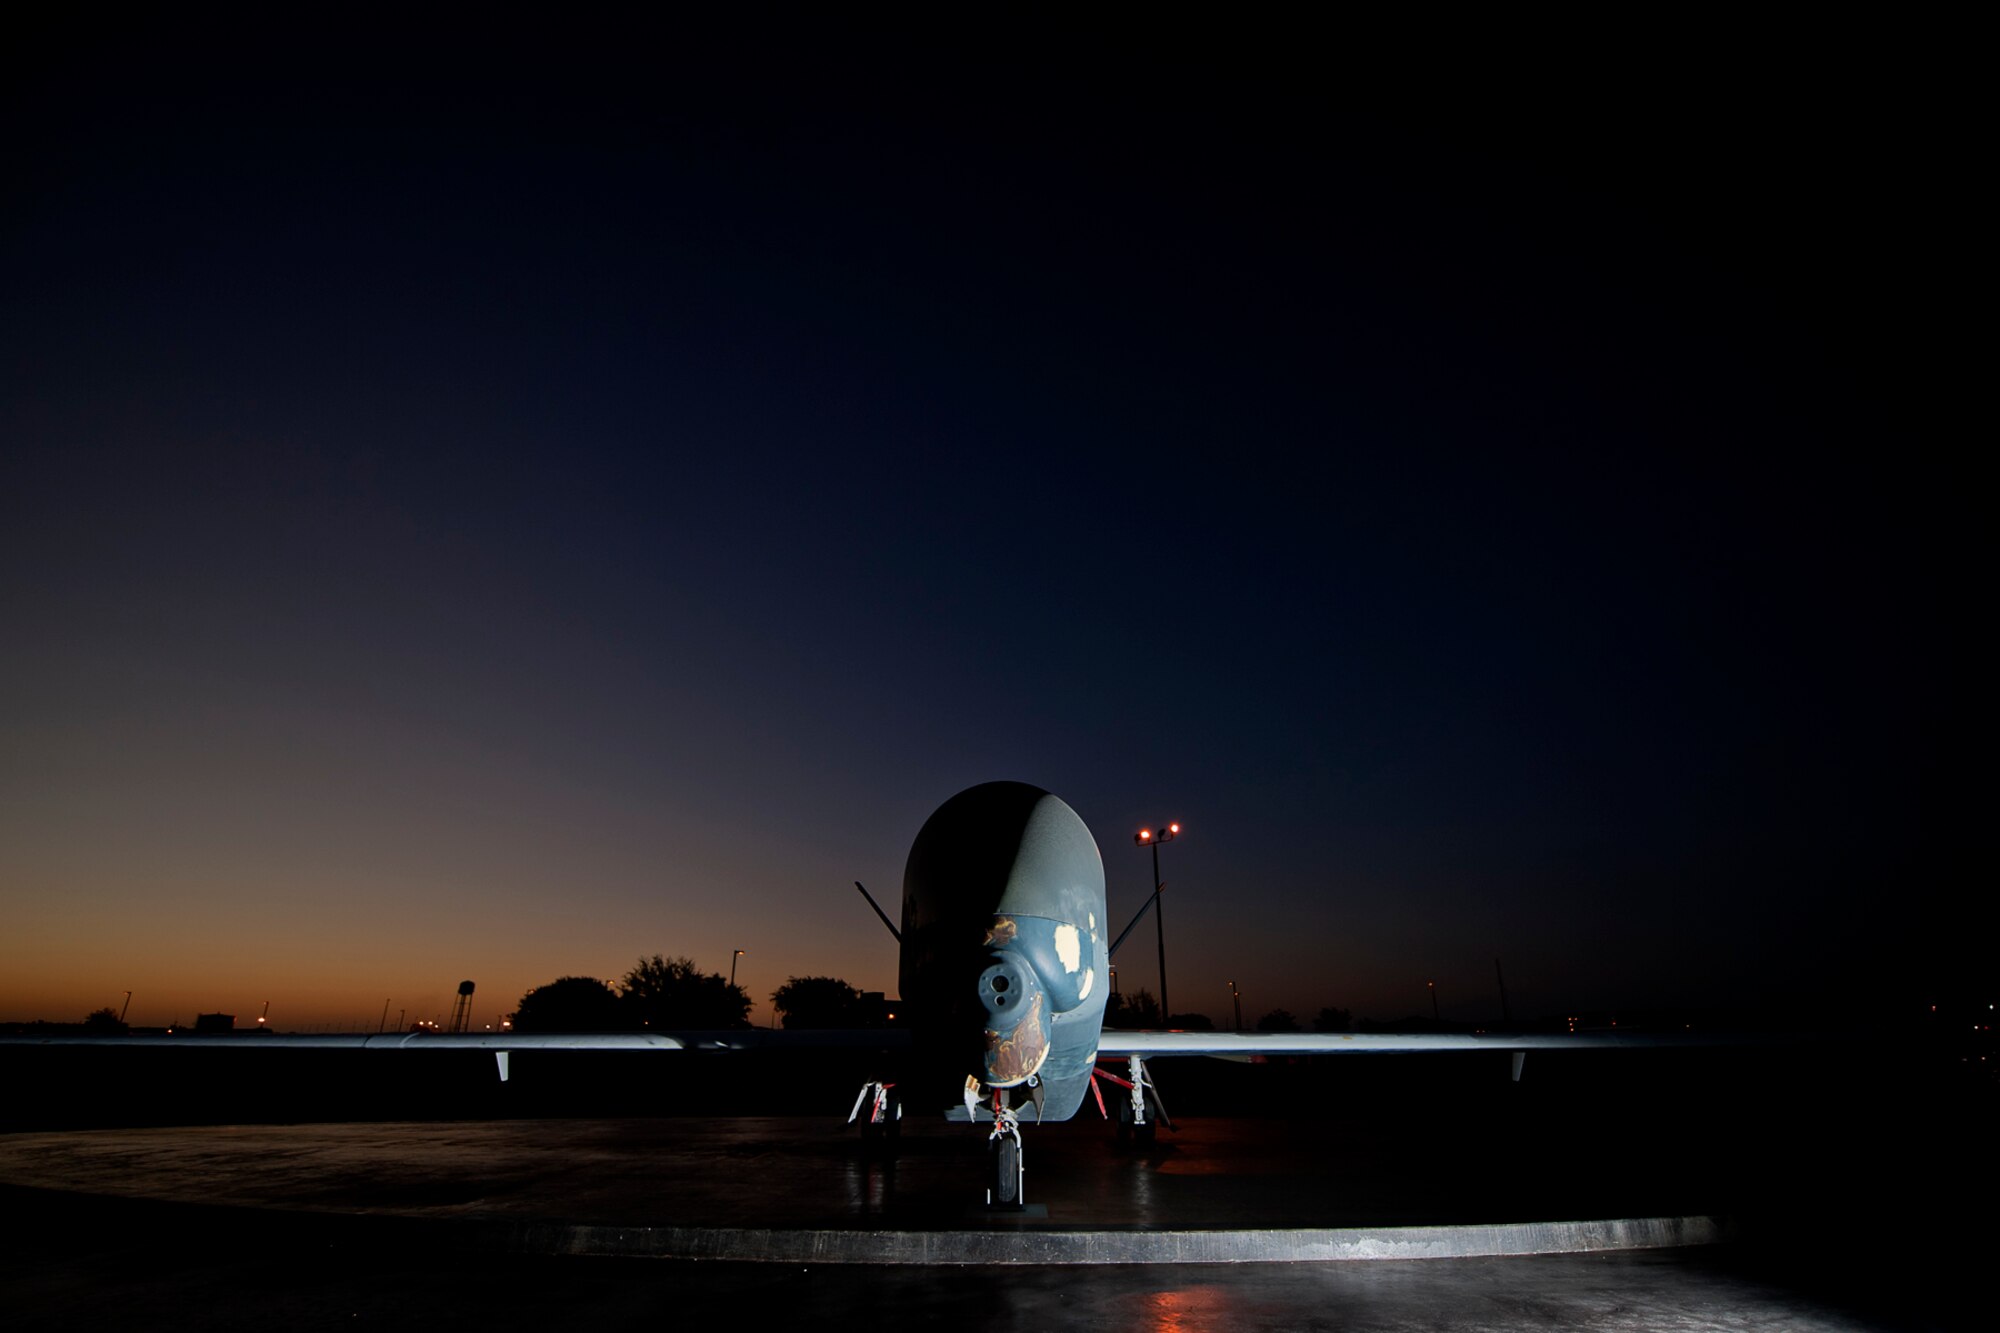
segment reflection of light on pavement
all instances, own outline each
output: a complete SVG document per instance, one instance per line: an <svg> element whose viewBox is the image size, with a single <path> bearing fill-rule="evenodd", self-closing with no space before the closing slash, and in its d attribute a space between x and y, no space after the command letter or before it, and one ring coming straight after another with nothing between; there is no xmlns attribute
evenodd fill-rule
<svg viewBox="0 0 2000 1333"><path fill-rule="evenodd" d="M842 1164L841 1177L846 1208L851 1212L862 1213L867 1212L868 1181L866 1168L860 1163L851 1160Z"/></svg>
<svg viewBox="0 0 2000 1333"><path fill-rule="evenodd" d="M1243 1311L1231 1301L1231 1293L1218 1286L1200 1284L1187 1287L1151 1293L1145 1298L1147 1318L1143 1327L1168 1333L1200 1333L1207 1330L1224 1330L1239 1326Z"/></svg>
<svg viewBox="0 0 2000 1333"><path fill-rule="evenodd" d="M894 1179L894 1165L872 1156L850 1157L843 1162L840 1176L846 1205L849 1211L858 1215L877 1216L886 1211Z"/></svg>
<svg viewBox="0 0 2000 1333"><path fill-rule="evenodd" d="M1130 1167L1132 1203L1139 1217L1149 1219L1154 1217L1153 1172L1149 1163L1136 1162Z"/></svg>
<svg viewBox="0 0 2000 1333"><path fill-rule="evenodd" d="M1252 1175L1291 1175L1292 1170L1280 1162L1264 1163L1227 1160L1220 1157L1205 1157L1179 1155L1161 1162L1154 1170L1160 1175L1194 1176L1225 1176L1240 1177Z"/></svg>

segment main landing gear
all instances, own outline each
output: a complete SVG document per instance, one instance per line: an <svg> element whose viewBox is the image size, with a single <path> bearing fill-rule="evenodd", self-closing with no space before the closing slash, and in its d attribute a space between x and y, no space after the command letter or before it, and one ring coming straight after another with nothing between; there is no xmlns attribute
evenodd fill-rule
<svg viewBox="0 0 2000 1333"><path fill-rule="evenodd" d="M1127 1090L1127 1095L1117 1099L1116 1130L1118 1140L1145 1146L1155 1142L1157 1123L1164 1122L1170 1130L1174 1127L1155 1086L1146 1070L1143 1056L1128 1056L1129 1078L1122 1078L1101 1067L1092 1069L1092 1092L1097 1098L1100 1111L1109 1118L1099 1080L1107 1081Z"/></svg>
<svg viewBox="0 0 2000 1333"><path fill-rule="evenodd" d="M900 1145L900 1122L902 1110L900 1099L894 1092L896 1084L885 1082L871 1082L863 1086L848 1117L849 1125L860 1119L863 1151L890 1157L896 1156Z"/></svg>

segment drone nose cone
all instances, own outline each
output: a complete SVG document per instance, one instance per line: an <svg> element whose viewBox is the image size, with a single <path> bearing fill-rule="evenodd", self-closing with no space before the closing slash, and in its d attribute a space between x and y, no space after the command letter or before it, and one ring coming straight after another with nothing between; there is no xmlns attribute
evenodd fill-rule
<svg viewBox="0 0 2000 1333"><path fill-rule="evenodd" d="M979 976L979 994L988 1016L985 1029L984 1082L991 1087L1012 1087L1024 1082L1039 1070L1049 1051L1049 1015L1037 974L1024 960L1003 952Z"/></svg>

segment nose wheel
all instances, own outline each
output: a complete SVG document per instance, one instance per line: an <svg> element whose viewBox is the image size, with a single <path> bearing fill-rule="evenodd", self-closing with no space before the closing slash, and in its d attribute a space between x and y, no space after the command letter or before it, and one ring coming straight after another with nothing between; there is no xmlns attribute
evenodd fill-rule
<svg viewBox="0 0 2000 1333"><path fill-rule="evenodd" d="M1023 1205L1024 1174L1018 1126L1007 1132L998 1134L990 1140L991 1182L988 1193L988 1206L995 1209L1020 1209Z"/></svg>
<svg viewBox="0 0 2000 1333"><path fill-rule="evenodd" d="M1023 1151L1018 1114L1008 1103L1008 1092L1003 1089L993 1089L991 1097L993 1127L988 1136L988 1184L985 1204L991 1211L1025 1212ZM964 1093L967 1112L976 1120L979 1080L968 1077Z"/></svg>

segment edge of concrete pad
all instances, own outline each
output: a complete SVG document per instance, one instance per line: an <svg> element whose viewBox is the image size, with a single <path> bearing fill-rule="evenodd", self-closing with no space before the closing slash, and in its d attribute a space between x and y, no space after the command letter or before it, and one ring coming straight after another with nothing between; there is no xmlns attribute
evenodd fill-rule
<svg viewBox="0 0 2000 1333"><path fill-rule="evenodd" d="M1738 1228L1727 1219L1706 1215L1484 1224L1306 1229L1067 1229L990 1227L949 1230L869 1229L795 1229L621 1226L479 1216L450 1216L258 1208L0 1185L0 1201L51 1224L102 1223L106 1207L145 1226L226 1233L251 1225L267 1236L299 1230L351 1244L436 1245L457 1250L495 1250L527 1255L588 1256L771 1263L940 1266L1222 1264L1452 1259L1708 1247L1737 1240Z"/></svg>
<svg viewBox="0 0 2000 1333"><path fill-rule="evenodd" d="M1074 1265L1320 1262L1473 1258L1712 1246L1728 1240L1728 1226L1716 1217L1688 1216L1499 1224L1330 1229L1097 1231L1023 1231L793 1230L674 1227L625 1227L531 1223L508 1228L511 1247L543 1253L813 1264L994 1265Z"/></svg>

